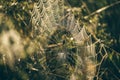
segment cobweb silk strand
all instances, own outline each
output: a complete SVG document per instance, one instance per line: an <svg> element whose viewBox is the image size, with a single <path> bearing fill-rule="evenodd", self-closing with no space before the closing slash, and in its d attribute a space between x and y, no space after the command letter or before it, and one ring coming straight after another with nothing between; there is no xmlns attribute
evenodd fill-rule
<svg viewBox="0 0 120 80"><path fill-rule="evenodd" d="M31 19L32 19L33 30L34 34L33 35L34 37L39 35L43 35L43 37L45 33L47 38L47 36L51 36L58 28L65 28L63 29L69 31L72 36L71 40L74 39L76 44L80 46L78 47L77 48L77 52L76 57L77 55L76 62L76 66L73 72L71 73L70 80L77 80L81 78L82 80L93 80L93 78L95 75L96 66L95 68L96 61L95 54L95 45L91 45L93 44L91 38L87 33L85 29L85 27L81 27L79 24L79 21L74 18L74 14L70 11L72 10L66 10L64 7L64 1L62 0L50 0L42 1L44 0L39 0L38 3L35 3L34 6ZM61 50L65 52L59 52L59 48L58 51L58 55L55 56L60 56L57 58L62 58L63 56L64 63L65 62L67 58L68 57L66 56L70 54L66 54L66 51L63 50L65 49ZM57 38L55 35L53 39L56 39L51 41L56 41L57 39ZM57 64L59 64L60 60L58 60ZM36 34L37 30L40 33ZM69 60L73 60L69 58L68 58ZM67 17L65 16L68 15ZM60 19L63 18L62 20ZM65 50L67 50L66 48ZM47 32L49 33L46 33ZM65 34L66 36L66 33ZM79 44L80 43L82 44ZM75 75L76 74L78 75ZM81 74L81 77L80 76Z"/></svg>

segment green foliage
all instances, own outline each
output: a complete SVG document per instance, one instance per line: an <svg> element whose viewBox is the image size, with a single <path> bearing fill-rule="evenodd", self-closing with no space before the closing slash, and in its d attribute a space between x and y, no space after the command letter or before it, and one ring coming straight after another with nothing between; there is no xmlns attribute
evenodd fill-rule
<svg viewBox="0 0 120 80"><path fill-rule="evenodd" d="M14 44L14 41L20 42L22 45L17 46L13 47L14 45L7 47L3 47L1 41L0 44L0 80L62 80L66 80L71 76L69 76L74 69L76 62L76 58L75 54L77 53L76 50L76 45L73 39L73 41L70 40L71 36L71 35L68 31L63 29L57 30L49 37L47 39L42 36L34 38L32 36L32 25L30 21L31 17L31 12L33 8L34 3L38 1L36 0L0 0L0 41L2 38L2 34L10 34L6 32L8 32L12 29L15 33L12 37L16 36L16 35L21 39L17 41L15 37L12 43L10 44ZM120 12L120 4L117 4L104 10L100 9L103 7L112 4L119 0L66 0L67 4L69 4L72 6L73 12L75 15L76 19L79 19L80 23L81 26L85 26L88 32L88 34L91 34L93 38L93 42L99 39L101 40L100 44L97 44L97 48L96 46L98 65L99 63L101 64L97 67L95 80L119 80L120 78L120 71L119 73L120 65L120 33L120 20L119 16ZM66 56L71 57L71 58L66 59L66 63L63 62L63 60L59 60L58 57L57 53L63 54L66 53L71 53ZM10 48L6 50L10 50L12 55L13 60L9 57L6 56L6 52L5 48ZM95 13L95 14L91 16L91 14L97 10L99 9L102 11L99 13ZM45 52L42 50L44 49L40 47L38 41L44 44L40 44L40 45L45 47ZM17 57L16 53L18 53L22 54L21 57ZM101 48L101 44L104 44L104 47ZM13 66L9 66L11 61ZM14 53L14 49L18 51ZM49 47L53 45L56 45L53 47ZM63 57L67 55L62 55L62 59ZM10 39L10 37L8 41L12 40ZM9 63L6 62L8 61Z"/></svg>
<svg viewBox="0 0 120 80"><path fill-rule="evenodd" d="M19 0L21 1L13 0L8 1L4 0L0 0L2 1L0 2L2 7L1 9L1 13L2 12L10 16L12 19L14 23L16 30L20 32L22 35L27 36L29 35L31 31L31 27L29 23L30 19L30 15L31 17L30 12L31 11L33 6L33 2L27 1L23 1Z"/></svg>
<svg viewBox="0 0 120 80"><path fill-rule="evenodd" d="M72 41L70 40L71 36L70 32L65 29L58 29L58 31L57 29L50 38L49 40L48 38L48 45L52 45L54 44L55 46L48 47L46 50L46 61L51 73L56 74L56 76L53 76L58 80L69 80L69 78L71 74L74 70L76 63L77 56L74 55L78 52L76 50L74 41ZM59 43L60 43L60 45L56 45Z"/></svg>

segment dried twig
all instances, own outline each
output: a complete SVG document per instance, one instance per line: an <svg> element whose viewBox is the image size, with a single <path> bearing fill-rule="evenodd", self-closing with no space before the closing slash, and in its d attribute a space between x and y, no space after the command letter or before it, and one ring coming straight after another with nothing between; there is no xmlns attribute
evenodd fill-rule
<svg viewBox="0 0 120 80"><path fill-rule="evenodd" d="M114 5L120 4L120 1L118 1L114 3L107 6L103 7L99 9L94 12L93 12L89 15L84 17L84 19L87 19L92 16L96 14L101 13L101 12L106 10L111 7L116 6Z"/></svg>

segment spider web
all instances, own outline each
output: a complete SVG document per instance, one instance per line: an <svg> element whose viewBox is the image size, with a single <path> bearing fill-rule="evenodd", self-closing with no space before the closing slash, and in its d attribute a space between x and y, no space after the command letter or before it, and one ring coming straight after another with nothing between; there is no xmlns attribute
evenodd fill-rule
<svg viewBox="0 0 120 80"><path fill-rule="evenodd" d="M120 67L119 63L118 65L119 61L120 54L111 48L104 44L100 42L99 47L99 49L97 51L97 58L98 64L95 66L97 67L96 76L95 75L96 78L94 79L99 80L100 79L105 80L103 79L108 80L115 80L113 79L118 80L120 79L119 72ZM104 79L104 76L108 76L106 77ZM108 64L107 65L107 66L104 65Z"/></svg>
<svg viewBox="0 0 120 80"><path fill-rule="evenodd" d="M67 28L71 33L73 37L74 40L75 38L75 42L81 47L76 48L78 49L77 60L78 58L75 70L71 77L71 80L76 80L80 79L85 80L93 80L93 78L95 75L96 66L95 68L96 65L96 58L95 54L96 55L95 49L95 45L96 44L92 43L92 40L91 35L88 35L85 29L85 27L80 27L80 25L78 21L76 20L75 19L73 14L71 15L70 13L70 17L69 15L67 22L68 20L67 24ZM81 74L81 78L80 76Z"/></svg>
<svg viewBox="0 0 120 80"><path fill-rule="evenodd" d="M93 38L91 34L89 36L87 33L85 27L81 27L78 20L75 19L74 14L70 11L72 10L66 10L64 5L64 1L62 0L39 0L38 3L35 3L34 6L32 13L32 17L31 18L33 26L33 37L39 36L43 36L50 37L50 40L51 41L56 41L56 44L53 44L53 45L46 42L48 46L49 45L52 45L50 46L60 48L58 49L52 49L50 48L48 52L52 52L57 51L57 53L58 55L55 54L54 56L48 55L48 59L49 57L50 56L53 61L49 59L49 60L53 62L57 58L56 63L57 64L53 64L50 62L48 68L51 68L50 66L54 66L53 68L56 69L57 72L52 72L51 70L52 75L55 76L62 77L58 79L61 79L66 80L65 75L60 75L65 71L61 72L58 72L64 68L60 68L56 67L58 65L55 65L58 64L59 66L59 62L62 63L58 60L60 59L58 58L62 58L62 62L64 65L66 61L67 62L67 56L73 56L66 47L70 47L69 46L62 47L56 47L61 45L63 46L63 42L65 42L60 40L63 39L62 35L66 35L66 33L62 34L61 32L63 31L56 33L57 29L61 29L61 28L67 31L69 31L68 32L70 36L68 36L64 39L67 41L66 39L71 40L75 45L77 50L75 55L75 63L74 68L68 79L69 80L94 80L92 79L98 80L103 79L102 77L109 73L115 78L113 79L119 80L119 75L114 75L115 74L114 70L116 70L119 74L119 65L118 65L114 62L111 59L111 64L110 62L108 63L112 65L116 68L112 69L109 68L104 66L104 64L108 62L108 58L109 59L113 58L111 57L115 55L119 56L119 54L115 51L105 45L99 40L93 42L92 39ZM55 78L52 77L53 80L58 78L53 77ZM58 35L53 35L54 33ZM60 33L62 36L59 36ZM69 41L66 43L65 44L69 43ZM108 54L113 53L110 55ZM45 39L49 39L49 38L47 38ZM53 37L50 36L55 36ZM42 44L41 42L40 45ZM98 45L95 44L100 44ZM73 60L74 62L74 59L72 59ZM70 64L68 63L65 64ZM46 50L45 48L44 50ZM107 80L109 80L108 78ZM60 39L57 39L58 38ZM69 73L69 70L68 71Z"/></svg>
<svg viewBox="0 0 120 80"><path fill-rule="evenodd" d="M61 5L63 5L63 1L61 0L39 0L38 3L35 3L34 6L32 13L32 23L34 27L33 28L34 33L35 31L34 35L39 34L46 34L46 37L49 33L50 35L56 28L58 24L61 24L59 18L60 20L60 18L63 14L63 9L60 7L64 7ZM57 4L59 5L56 5Z"/></svg>

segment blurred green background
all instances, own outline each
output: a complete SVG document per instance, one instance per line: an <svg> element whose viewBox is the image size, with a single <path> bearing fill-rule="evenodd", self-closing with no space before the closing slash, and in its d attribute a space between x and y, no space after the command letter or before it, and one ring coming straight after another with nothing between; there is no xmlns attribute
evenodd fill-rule
<svg viewBox="0 0 120 80"><path fill-rule="evenodd" d="M24 50L22 53L23 53L25 58L20 60L21 61L17 60L15 62L15 68L9 68L11 67L7 65L4 59L4 55L2 54L0 54L0 80L52 80L53 78L51 75L51 74L48 74L49 70L45 70L43 66L47 64L44 63L45 59L44 58L45 55L40 54L36 51L40 51L37 43L35 42L36 40L32 38L32 25L30 21L31 17L31 12L33 8L34 3L38 1L36 0L0 0L0 37L2 34L2 32L7 31L11 29L14 29L21 38ZM99 75L98 73L99 79L97 80L119 80L120 78L120 52L120 16L120 1L118 0L66 0L72 7L73 8L80 8L81 10L80 12L76 12L74 13L78 19L78 16L81 23L81 25L86 25L88 30L88 33L91 33L97 37L97 38L102 40L103 41L102 44L104 44L108 53L108 57L104 60L103 61L101 65ZM98 55L98 63L101 59L102 55ZM110 5L115 3L118 2L119 4L114 5L110 7ZM104 7L105 7L108 6L108 8L104 10L101 9ZM102 11L98 13L94 13L97 11L96 10L100 10ZM92 32L90 26L94 26L92 30ZM97 79L95 76L95 80ZM3 49L2 48L0 45L1 49ZM87 17L87 18L84 17L88 16ZM31 47L34 46L34 48ZM96 50L100 48L98 47L98 48ZM30 55L27 54L30 53ZM11 59L9 58L8 58L6 59ZM100 44L97 45L99 46ZM19 52L19 47L18 50ZM105 53L104 51L103 54Z"/></svg>

